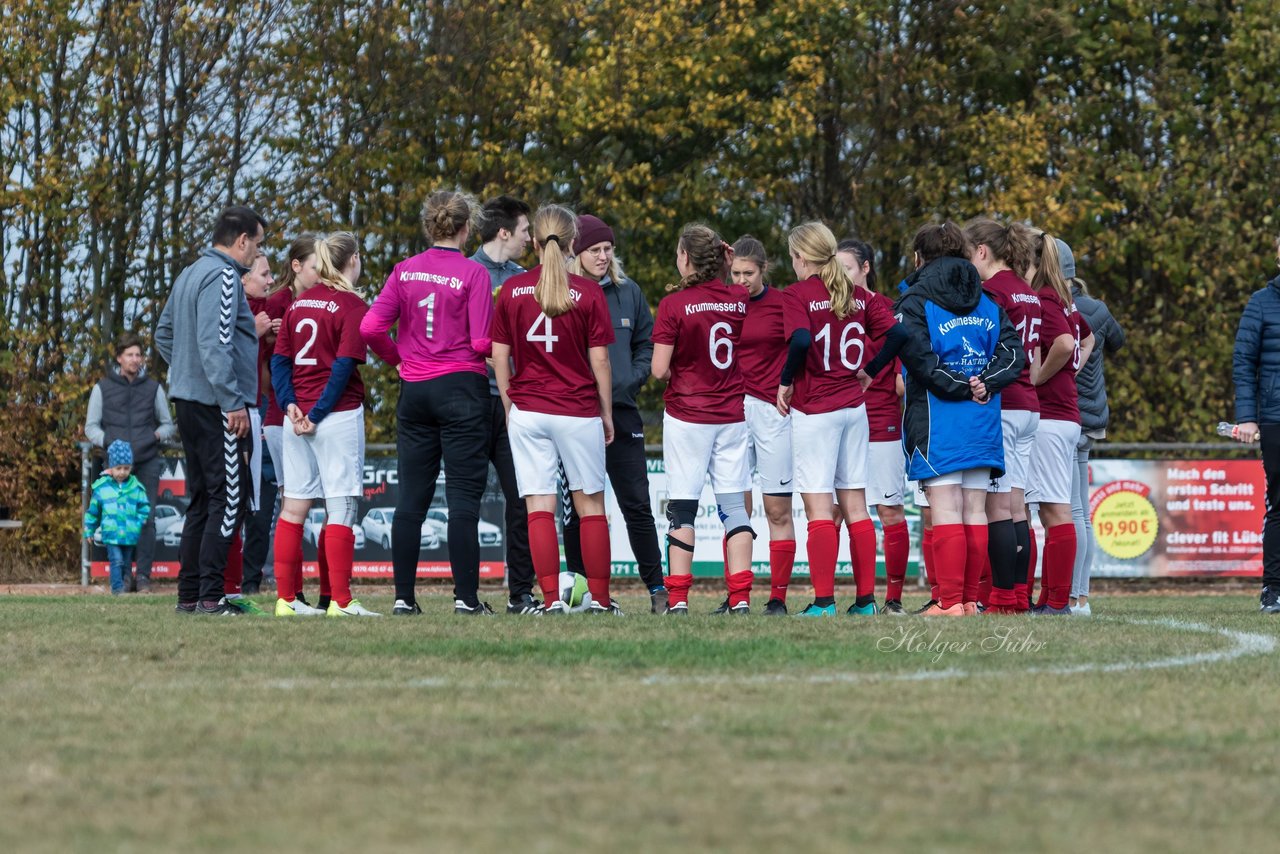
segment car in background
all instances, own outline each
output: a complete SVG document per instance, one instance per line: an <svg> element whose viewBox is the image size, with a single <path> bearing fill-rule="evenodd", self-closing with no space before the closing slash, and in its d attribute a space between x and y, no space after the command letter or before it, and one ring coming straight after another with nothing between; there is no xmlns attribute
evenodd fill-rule
<svg viewBox="0 0 1280 854"><path fill-rule="evenodd" d="M163 503L157 503L153 511L156 540L167 546L176 546L180 541L181 534L185 519L184 514L175 506Z"/></svg>
<svg viewBox="0 0 1280 854"><path fill-rule="evenodd" d="M426 522L433 526L438 537L441 542L447 544L448 540L448 508L436 507L428 510ZM478 537L480 546L500 546L502 542L502 533L500 528L493 524L479 519L478 526Z"/></svg>
<svg viewBox="0 0 1280 854"><path fill-rule="evenodd" d="M391 548L391 533L394 508L374 508L368 511L360 525L360 529L368 542L376 543L386 550ZM433 526L424 520L421 530L420 549L439 549L440 541Z"/></svg>
<svg viewBox="0 0 1280 854"><path fill-rule="evenodd" d="M303 540L314 546L318 546L319 536L324 524L327 513L325 509L320 507L314 507L309 512L303 526ZM352 529L354 536L354 549L359 550L364 548L366 541L366 535L361 525L354 525Z"/></svg>

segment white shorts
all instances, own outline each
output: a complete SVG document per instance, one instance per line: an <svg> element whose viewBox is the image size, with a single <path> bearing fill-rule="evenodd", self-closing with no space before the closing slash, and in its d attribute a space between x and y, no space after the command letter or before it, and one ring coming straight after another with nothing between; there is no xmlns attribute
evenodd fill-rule
<svg viewBox="0 0 1280 854"><path fill-rule="evenodd" d="M793 490L793 466L790 416L781 415L774 404L765 402L749 395L744 398L744 408L749 435L748 456L748 466L754 472L762 492L766 494L791 494Z"/></svg>
<svg viewBox="0 0 1280 854"><path fill-rule="evenodd" d="M601 418L563 415L523 411L512 404L507 430L510 443L519 493L521 497L533 495L556 495L559 491L559 470L562 462L570 491L581 491L589 495L604 492L606 476L604 430Z"/></svg>
<svg viewBox="0 0 1280 854"><path fill-rule="evenodd" d="M250 469L252 484L252 492L250 510L255 513L260 507L260 496L262 479L261 472L263 444L261 416L257 409L248 408L251 424L250 430L251 444Z"/></svg>
<svg viewBox="0 0 1280 854"><path fill-rule="evenodd" d="M363 494L363 471L365 442L363 406L352 410L332 412L317 425L314 434L298 436L289 423L283 431L284 497L299 499L357 497Z"/></svg>
<svg viewBox="0 0 1280 854"><path fill-rule="evenodd" d="M868 448L868 472L866 492L866 503L868 507L880 505L885 506L903 506L906 463L905 453L900 440L870 442Z"/></svg>
<svg viewBox="0 0 1280 854"><path fill-rule="evenodd" d="M992 482L987 490L993 493L1009 493L1013 488L1027 490L1031 458L1040 417L1038 413L1021 410L1002 410L1001 415L1004 456L1006 472L1002 477Z"/></svg>
<svg viewBox="0 0 1280 854"><path fill-rule="evenodd" d="M913 496L915 504L918 508L929 508L930 506L928 498L923 486L919 481L907 481L907 489Z"/></svg>
<svg viewBox="0 0 1280 854"><path fill-rule="evenodd" d="M725 424L696 424L675 418L664 413L663 456L667 478L669 498L677 500L700 499L709 472L714 493L745 492L751 488L751 470L747 462L749 432L745 421Z"/></svg>
<svg viewBox="0 0 1280 854"><path fill-rule="evenodd" d="M990 482L990 468L983 467L948 473L932 478L925 479L922 483L926 489L936 486L959 485L962 489L981 490L986 491Z"/></svg>
<svg viewBox="0 0 1280 854"><path fill-rule="evenodd" d="M1073 473L1076 463L1076 450L1081 431L1080 424L1069 421L1041 419L1036 433L1026 497L1027 503L1049 503L1071 505L1073 500Z"/></svg>
<svg viewBox="0 0 1280 854"><path fill-rule="evenodd" d="M835 489L864 489L867 481L867 462L869 439L869 427L864 404L857 407L810 415L793 408L792 434L796 491L802 493L830 493Z"/></svg>
<svg viewBox="0 0 1280 854"><path fill-rule="evenodd" d="M273 426L267 426L263 428L267 450L270 456L278 485L282 485L284 481L283 438L284 426L277 425Z"/></svg>

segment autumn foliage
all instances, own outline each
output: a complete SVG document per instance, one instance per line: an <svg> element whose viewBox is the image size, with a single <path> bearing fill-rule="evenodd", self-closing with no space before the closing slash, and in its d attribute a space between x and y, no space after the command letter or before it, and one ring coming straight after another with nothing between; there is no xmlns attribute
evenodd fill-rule
<svg viewBox="0 0 1280 854"><path fill-rule="evenodd" d="M0 11L0 290L6 351L0 355L0 501L29 523L23 538L0 539L0 550L18 558L73 561L79 480L76 442L89 388L105 363L106 342L124 328L150 333L175 275L205 241L212 214L227 201L252 203L270 218L274 251L301 229L349 228L360 234L370 294L397 259L424 247L417 216L427 191L444 186L565 203L611 222L626 269L654 300L673 277L674 239L684 221L704 220L730 238L753 232L775 253L774 281L789 281L784 234L796 222L815 217L878 248L881 284L890 288L907 271L906 242L924 220L991 214L1035 222L1073 245L1081 275L1127 329L1131 346L1108 370L1115 440L1196 441L1231 412L1230 345L1242 303L1271 275L1277 204L1280 39L1272 3L1109 0L1080 4L1033 2L668 2L398 2L394 0L125 0L9 0ZM391 437L391 373L374 369L371 441ZM652 388L641 402L656 411L661 402Z"/></svg>

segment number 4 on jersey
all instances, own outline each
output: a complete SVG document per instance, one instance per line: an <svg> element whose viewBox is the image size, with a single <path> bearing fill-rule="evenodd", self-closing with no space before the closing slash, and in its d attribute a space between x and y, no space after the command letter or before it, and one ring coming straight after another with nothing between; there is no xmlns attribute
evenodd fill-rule
<svg viewBox="0 0 1280 854"><path fill-rule="evenodd" d="M552 333L552 320L544 313L540 313L526 333L526 340L533 343L541 343L547 353L551 353L555 342L560 339Z"/></svg>

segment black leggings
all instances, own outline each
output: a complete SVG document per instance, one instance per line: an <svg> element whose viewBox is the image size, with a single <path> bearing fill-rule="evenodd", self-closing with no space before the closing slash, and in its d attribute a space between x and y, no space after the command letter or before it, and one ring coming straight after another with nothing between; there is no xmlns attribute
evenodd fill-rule
<svg viewBox="0 0 1280 854"><path fill-rule="evenodd" d="M421 527L434 496L442 459L446 472L445 498L449 516L447 532L449 557L455 586L453 595L473 607L478 604L479 560L478 523L481 498L487 480L490 406L488 385L484 374L457 372L422 382L402 382L397 413L397 435L399 498L392 523L392 553L396 598L412 604L420 551Z"/></svg>

